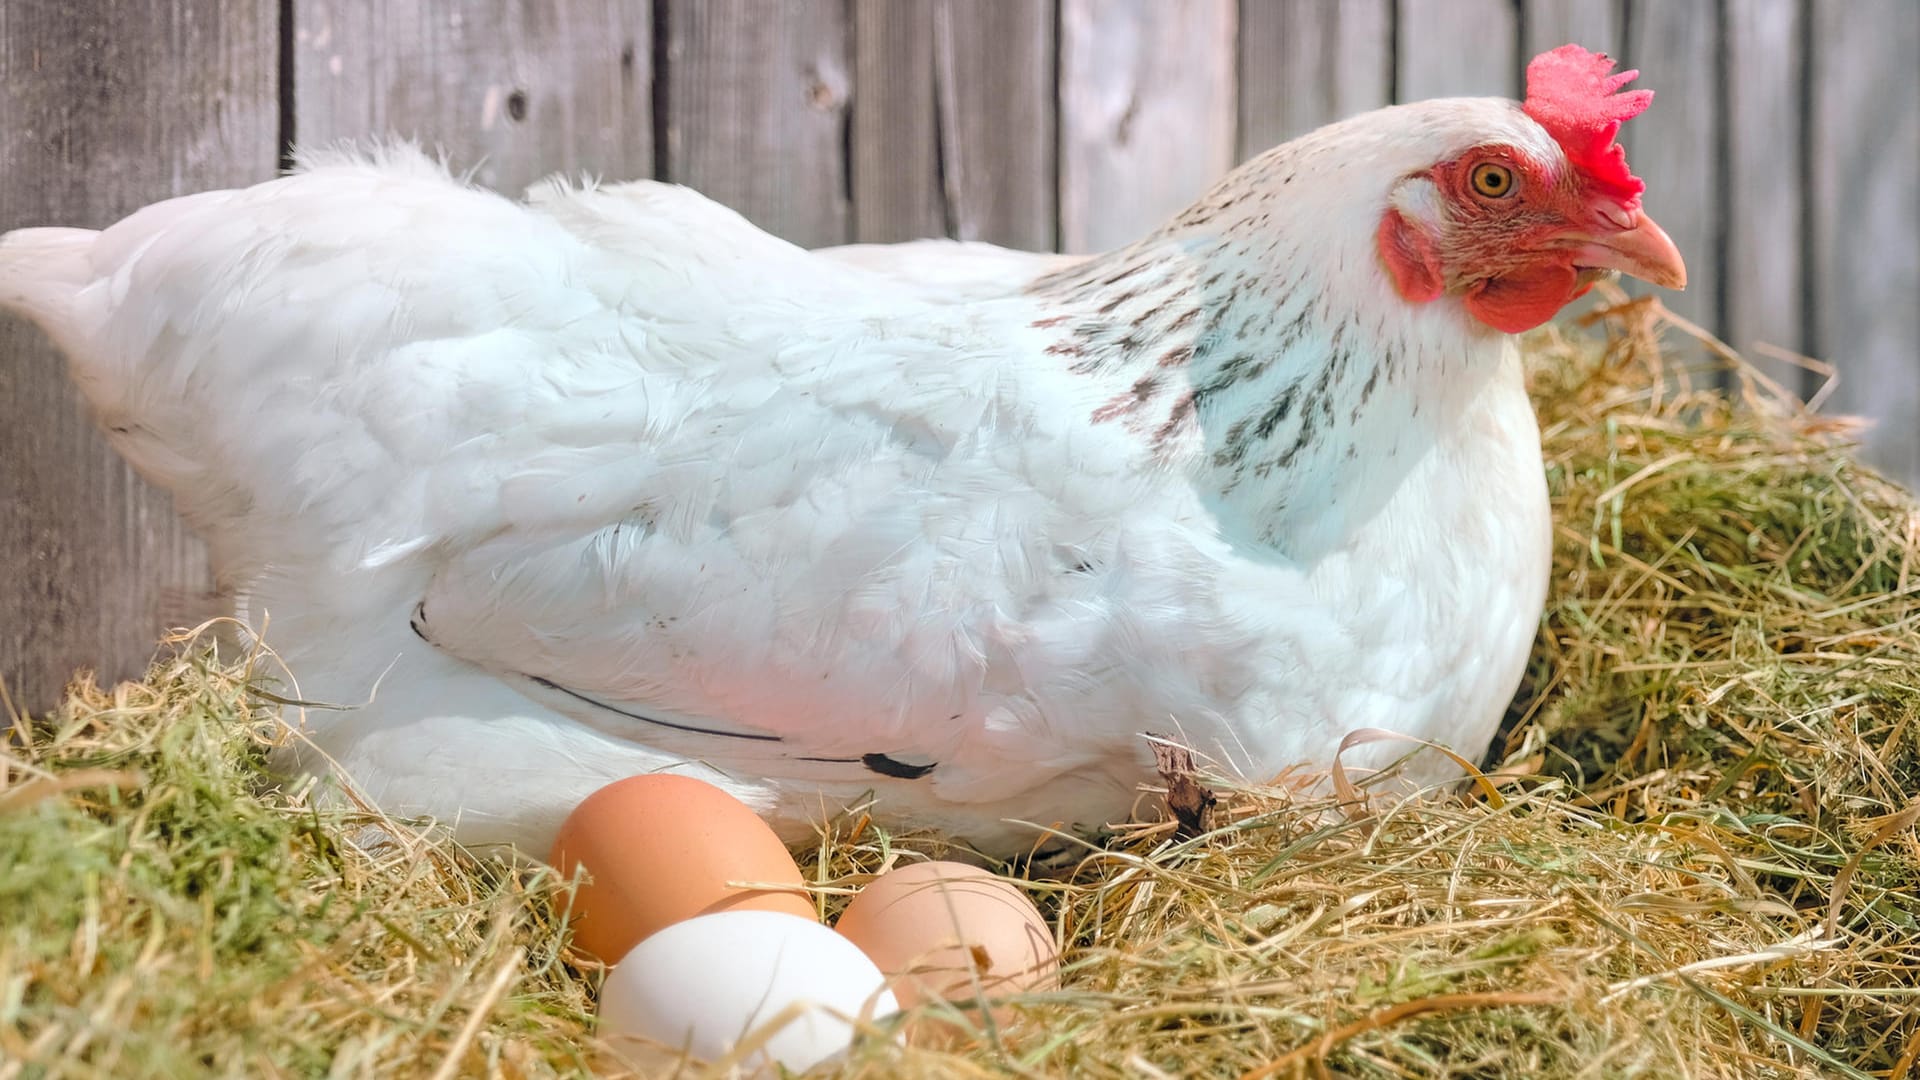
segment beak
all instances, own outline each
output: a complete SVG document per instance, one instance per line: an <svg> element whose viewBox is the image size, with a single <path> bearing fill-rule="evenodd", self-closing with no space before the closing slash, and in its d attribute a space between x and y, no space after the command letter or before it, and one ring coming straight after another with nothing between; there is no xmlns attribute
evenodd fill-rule
<svg viewBox="0 0 1920 1080"><path fill-rule="evenodd" d="M1685 289L1686 271L1681 254L1667 234L1645 212L1634 210L1622 227L1603 226L1597 233L1589 233L1584 244L1575 249L1573 261L1577 267L1619 271L1662 288Z"/></svg>

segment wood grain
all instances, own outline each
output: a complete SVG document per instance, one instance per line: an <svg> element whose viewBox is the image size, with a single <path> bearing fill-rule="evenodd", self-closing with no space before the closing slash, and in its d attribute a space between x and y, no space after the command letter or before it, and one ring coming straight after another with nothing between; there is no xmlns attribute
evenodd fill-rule
<svg viewBox="0 0 1920 1080"><path fill-rule="evenodd" d="M1018 0L857 0L854 9L854 90L851 167L855 240L879 242L945 235L1030 249L1051 249L1055 242L1054 3Z"/></svg>
<svg viewBox="0 0 1920 1080"><path fill-rule="evenodd" d="M943 182L935 69L936 3L931 0L855 0L853 8L854 46L853 88L855 96L851 113L851 178L854 241L887 242L950 234Z"/></svg>
<svg viewBox="0 0 1920 1080"><path fill-rule="evenodd" d="M1519 96L1518 23L1514 0L1399 0L1397 40L1397 98L1403 102L1450 96Z"/></svg>
<svg viewBox="0 0 1920 1080"><path fill-rule="evenodd" d="M762 227L807 247L843 243L851 236L847 142L852 79L846 5L836 0L663 0L667 5L664 84L665 148L655 147L660 172L668 179L691 186L737 210Z"/></svg>
<svg viewBox="0 0 1920 1080"><path fill-rule="evenodd" d="M1522 7L1522 64L1531 57L1569 43L1577 44L1591 51L1619 57L1623 44L1623 28L1626 0L1524 0Z"/></svg>
<svg viewBox="0 0 1920 1080"><path fill-rule="evenodd" d="M1628 18L1629 36L1621 66L1643 72L1633 87L1653 89L1657 97L1647 112L1624 125L1620 138L1633 171L1646 182L1645 209L1670 235L1686 260L1689 284L1683 292L1660 290L1631 281L1628 289L1638 295L1656 291L1671 309L1717 333L1719 322L1719 280L1723 256L1718 246L1724 201L1721 196L1720 117L1717 94L1719 22L1716 5L1705 3L1632 0Z"/></svg>
<svg viewBox="0 0 1920 1080"><path fill-rule="evenodd" d="M961 240L979 240L1033 250L1050 250L1058 247L1058 128L1056 107L1056 4L1051 0L945 0L945 21L936 21L936 61L941 80L940 111L946 192L953 235Z"/></svg>
<svg viewBox="0 0 1920 1080"><path fill-rule="evenodd" d="M8 0L0 12L0 228L52 224L101 227L152 201L195 190L252 182L272 176L276 160L276 6L269 0L172 0L104 9L56 0ZM18 320L0 319L0 473L0 665L16 706L47 709L75 668L91 667L110 680L140 673L165 627L193 622L214 612L204 550L171 512L169 499L139 480L95 432L68 384L63 363L36 331Z"/></svg>
<svg viewBox="0 0 1920 1080"><path fill-rule="evenodd" d="M1133 241L1198 196L1232 165L1235 146L1235 6L1228 0L1061 0L1061 228L1064 249L1071 252L1104 250Z"/></svg>
<svg viewBox="0 0 1920 1080"><path fill-rule="evenodd" d="M295 0L294 11L294 135L305 146L396 134L444 152L455 170L471 169L478 183L516 196L531 182L553 173L591 174L613 180L647 177L652 172L651 5L623 0Z"/></svg>
<svg viewBox="0 0 1920 1080"><path fill-rule="evenodd" d="M1242 160L1325 124L1391 103L1393 8L1389 0L1316 0L1312 2L1274 3L1267 0L1242 0L1239 13L1238 157Z"/></svg>
<svg viewBox="0 0 1920 1080"><path fill-rule="evenodd" d="M1812 285L1814 353L1838 366L1842 376L1830 410L1862 414L1878 422L1867 438L1868 459L1911 483L1920 480L1920 108L1920 70L1913 61L1920 52L1920 5L1910 0L1815 0L1811 36Z"/></svg>
<svg viewBox="0 0 1920 1080"><path fill-rule="evenodd" d="M1795 166L1804 120L1801 95L1805 75L1804 28L1799 0L1728 0L1726 34L1728 179L1726 204L1725 339L1790 387L1802 386L1802 370L1761 358L1753 350L1757 344L1768 343L1798 352L1806 349L1803 314L1805 254L1802 246L1804 205L1801 169Z"/></svg>

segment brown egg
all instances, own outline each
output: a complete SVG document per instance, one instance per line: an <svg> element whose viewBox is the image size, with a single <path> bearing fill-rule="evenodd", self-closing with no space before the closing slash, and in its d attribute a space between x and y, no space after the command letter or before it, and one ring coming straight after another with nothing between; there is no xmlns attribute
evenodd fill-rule
<svg viewBox="0 0 1920 1080"><path fill-rule="evenodd" d="M588 877L573 896L571 916L574 945L608 963L617 962L635 945L659 929L699 915L747 909L789 913L812 920L818 917L795 861L775 834L752 810L713 784L678 774L648 774L620 780L595 792L574 809L560 829L550 861L568 879L583 865ZM729 882L773 886L764 890L729 886Z"/></svg>
<svg viewBox="0 0 1920 1080"><path fill-rule="evenodd" d="M841 915L835 929L865 951L886 976L903 1009L935 998L961 1004L981 995L990 998L1058 985L1059 959L1050 930L1034 905L1018 887L981 869L956 863L935 861L908 865L881 875L866 886Z"/></svg>

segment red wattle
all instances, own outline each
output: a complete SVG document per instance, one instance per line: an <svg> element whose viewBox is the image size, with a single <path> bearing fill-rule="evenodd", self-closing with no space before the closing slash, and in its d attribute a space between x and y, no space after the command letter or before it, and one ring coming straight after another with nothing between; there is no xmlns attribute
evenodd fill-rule
<svg viewBox="0 0 1920 1080"><path fill-rule="evenodd" d="M1545 264L1529 270L1492 279L1476 284L1466 294L1465 303L1470 313L1482 323L1505 333L1516 334L1544 324L1582 291L1576 271L1569 265Z"/></svg>

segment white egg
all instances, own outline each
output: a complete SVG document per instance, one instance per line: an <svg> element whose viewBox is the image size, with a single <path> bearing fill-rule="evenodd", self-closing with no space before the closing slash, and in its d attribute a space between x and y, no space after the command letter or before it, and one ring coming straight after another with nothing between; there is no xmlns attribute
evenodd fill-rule
<svg viewBox="0 0 1920 1080"><path fill-rule="evenodd" d="M846 1050L856 1034L855 1018L878 1019L899 1009L877 966L846 938L813 921L780 912L737 910L696 917L660 930L639 943L615 966L602 987L599 1010L601 1036L638 1066L659 1065L685 1055L708 1063L724 1057L741 1041L779 1024L741 1064L744 1072L772 1074L774 1063L799 1072Z"/></svg>

